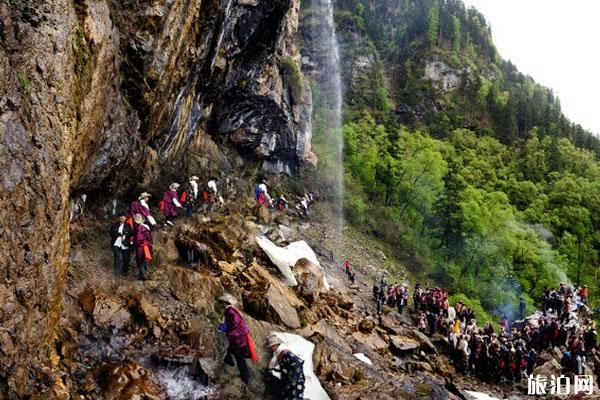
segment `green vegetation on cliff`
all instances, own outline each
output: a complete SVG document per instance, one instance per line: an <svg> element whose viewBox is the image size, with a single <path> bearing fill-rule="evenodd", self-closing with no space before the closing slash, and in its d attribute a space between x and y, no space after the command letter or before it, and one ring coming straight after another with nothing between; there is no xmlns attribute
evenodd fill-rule
<svg viewBox="0 0 600 400"><path fill-rule="evenodd" d="M491 29L476 9L466 9L461 0L337 0L336 19L342 50L345 91L345 121L346 211L348 220L414 256L425 275L456 292L478 300L486 310L498 313L510 311L518 302L518 295L537 302L544 286L553 286L568 279L575 285L589 284L593 297L598 295L597 281L600 217L600 140L565 117L552 91L519 72L514 65L500 57L491 40Z"/></svg>

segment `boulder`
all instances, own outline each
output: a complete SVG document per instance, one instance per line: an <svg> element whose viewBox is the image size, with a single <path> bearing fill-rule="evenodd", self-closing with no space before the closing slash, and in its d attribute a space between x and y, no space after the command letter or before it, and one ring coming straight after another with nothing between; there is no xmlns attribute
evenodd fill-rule
<svg viewBox="0 0 600 400"><path fill-rule="evenodd" d="M243 296L245 309L255 318L278 324L283 324L289 328L296 329L301 327L301 323L296 310L288 300L284 292L274 285L269 285L267 290L256 290Z"/></svg>
<svg viewBox="0 0 600 400"><path fill-rule="evenodd" d="M375 327L376 325L376 321L373 317L369 316L359 321L358 328L361 332L367 333L371 332Z"/></svg>
<svg viewBox="0 0 600 400"><path fill-rule="evenodd" d="M136 399L159 400L165 400L168 398L167 394L161 386L157 379L150 375L147 370L138 364L129 360L119 363L108 363L101 366L95 373L95 378L102 390L102 394L101 398L108 400L131 400Z"/></svg>
<svg viewBox="0 0 600 400"><path fill-rule="evenodd" d="M265 224L270 224L272 220L272 216L271 213L267 207L262 206L258 206L257 213L257 217L258 223Z"/></svg>
<svg viewBox="0 0 600 400"><path fill-rule="evenodd" d="M415 340L407 337L401 336L390 336L390 350L395 354L399 356L405 355L419 348L419 343Z"/></svg>
<svg viewBox="0 0 600 400"><path fill-rule="evenodd" d="M112 327L121 329L128 325L131 319L131 315L127 309L115 298L107 293L97 292L89 287L80 294L79 300L85 313L89 315L93 318L95 324L101 327Z"/></svg>
<svg viewBox="0 0 600 400"><path fill-rule="evenodd" d="M368 347L374 351L382 351L388 347L388 343L377 334L376 333L366 334L359 332L354 332L352 335L353 338L358 341L365 344Z"/></svg>
<svg viewBox="0 0 600 400"><path fill-rule="evenodd" d="M555 359L550 359L552 360L548 361L534 369L533 374L535 376L545 376L549 380L552 375L557 376L561 376L561 366L559 362Z"/></svg>
<svg viewBox="0 0 600 400"><path fill-rule="evenodd" d="M231 275L235 274L238 270L236 265L225 261L220 261L217 263L220 270L220 271Z"/></svg>
<svg viewBox="0 0 600 400"><path fill-rule="evenodd" d="M323 274L318 266L305 258L301 258L296 263L293 270L298 284L296 290L299 295L311 303L317 300L322 292L326 290L324 284L324 278Z"/></svg>
<svg viewBox="0 0 600 400"><path fill-rule="evenodd" d="M218 369L218 363L214 359L203 357L196 359L194 370L194 375L199 382L204 385L207 386L215 381Z"/></svg>
<svg viewBox="0 0 600 400"><path fill-rule="evenodd" d="M144 296L138 293L132 296L128 300L128 307L131 312L135 315L140 317L151 327L156 323L162 318L161 313L159 308L151 302Z"/></svg>

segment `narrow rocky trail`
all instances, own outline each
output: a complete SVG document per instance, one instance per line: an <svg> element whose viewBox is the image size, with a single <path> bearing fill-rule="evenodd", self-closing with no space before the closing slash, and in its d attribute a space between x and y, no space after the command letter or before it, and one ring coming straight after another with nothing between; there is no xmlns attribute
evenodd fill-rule
<svg viewBox="0 0 600 400"><path fill-rule="evenodd" d="M445 341L440 337L429 338L419 333L407 311L402 317L388 307L380 323L377 319L371 290L374 280L385 269L390 271L388 282L405 282L412 288L414 279L392 252L376 241L348 228L342 234L331 230L331 214L326 203L317 203L309 219L296 221L292 214L274 212L256 216L250 199L247 204L190 220L181 217L173 228L159 228L154 234L154 259L147 281L137 281L134 257L129 277L114 274L108 236L103 233L112 219L85 217L71 228L72 247L54 366L64 374L59 386L83 399L131 399L134 393L150 399L269 399L262 376L270 355L263 344L271 331L295 333L315 344L313 358L315 374L333 399L470 399L464 390L484 392L499 398L518 398L523 388L492 386L457 373L444 352ZM264 234L281 247L295 240L306 240L315 252L332 289L306 295L300 287L290 288L253 239ZM222 364L227 340L216 331L222 310L215 300L222 292L230 292L239 299L262 360L250 366L253 378L248 387L237 377L237 369ZM178 245L202 241L210 249L208 261L191 267L183 260ZM350 285L343 266L348 258L357 277L356 285ZM361 352L373 365L368 365L353 355ZM335 262L329 260L330 250L334 252Z"/></svg>

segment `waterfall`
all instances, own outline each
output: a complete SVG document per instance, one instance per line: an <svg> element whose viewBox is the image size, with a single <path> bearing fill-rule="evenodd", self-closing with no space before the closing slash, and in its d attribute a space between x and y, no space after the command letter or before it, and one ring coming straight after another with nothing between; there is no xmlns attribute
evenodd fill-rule
<svg viewBox="0 0 600 400"><path fill-rule="evenodd" d="M334 205L334 211L339 217L340 229L343 224L344 177L343 154L342 111L342 92L340 55L334 20L334 11L333 0L312 0L306 14L309 18L308 23L304 28L310 60L308 75L314 79L314 110L313 127L315 146L320 165L320 172L328 188L328 194Z"/></svg>

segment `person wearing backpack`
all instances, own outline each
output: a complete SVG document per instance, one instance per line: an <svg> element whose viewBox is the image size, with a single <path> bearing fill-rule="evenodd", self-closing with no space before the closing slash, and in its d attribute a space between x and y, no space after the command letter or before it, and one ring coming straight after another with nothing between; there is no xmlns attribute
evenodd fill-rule
<svg viewBox="0 0 600 400"><path fill-rule="evenodd" d="M286 400L302 400L305 389L306 382L303 367L304 361L290 350L284 346L282 340L277 336L272 334L268 337L267 344L273 353L273 357L269 365L269 369L279 372L281 377L281 399Z"/></svg>
<svg viewBox="0 0 600 400"><path fill-rule="evenodd" d="M118 222L112 224L110 229L111 243L111 247L113 251L114 259L114 269L115 273L122 273L123 275L127 275L129 269L130 257L131 238L133 237L133 231L130 225L126 223L127 216L123 213L119 213Z"/></svg>
<svg viewBox="0 0 600 400"><path fill-rule="evenodd" d="M145 280L145 275L148 265L152 258L152 249L153 243L152 234L149 226L144 223L144 217L139 213L134 215L134 220L136 224L134 231L136 255L136 261L139 273L138 277L141 280Z"/></svg>
<svg viewBox="0 0 600 400"><path fill-rule="evenodd" d="M160 206L165 216L165 226L173 226L173 221L178 215L178 210L183 208L179 201L179 197L177 191L180 186L178 183L173 183L169 186L169 190L164 193Z"/></svg>
<svg viewBox="0 0 600 400"><path fill-rule="evenodd" d="M270 207L271 203L271 198L268 193L267 188L266 181L262 179L261 183L257 184L255 187L255 198L259 206L265 205L266 207Z"/></svg>

